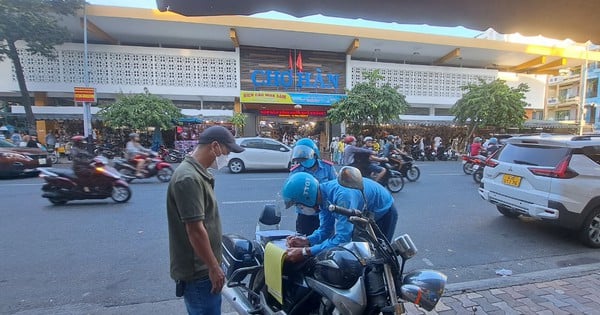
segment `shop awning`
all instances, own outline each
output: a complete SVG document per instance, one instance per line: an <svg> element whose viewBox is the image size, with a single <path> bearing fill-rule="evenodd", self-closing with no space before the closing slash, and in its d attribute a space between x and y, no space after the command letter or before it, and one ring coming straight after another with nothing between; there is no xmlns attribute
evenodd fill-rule
<svg viewBox="0 0 600 315"><path fill-rule="evenodd" d="M178 120L179 123L187 123L200 124L204 122L204 120L196 117L183 117Z"/></svg>

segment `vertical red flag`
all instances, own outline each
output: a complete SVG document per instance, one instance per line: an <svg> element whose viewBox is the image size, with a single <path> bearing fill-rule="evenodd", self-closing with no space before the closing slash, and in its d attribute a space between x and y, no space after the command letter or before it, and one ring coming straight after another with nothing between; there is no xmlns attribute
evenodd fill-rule
<svg viewBox="0 0 600 315"><path fill-rule="evenodd" d="M299 72L303 72L303 63L302 58L301 51L299 51L297 57L296 62L296 66Z"/></svg>
<svg viewBox="0 0 600 315"><path fill-rule="evenodd" d="M289 52L289 56L288 67L289 69L293 69L293 60L291 50Z"/></svg>

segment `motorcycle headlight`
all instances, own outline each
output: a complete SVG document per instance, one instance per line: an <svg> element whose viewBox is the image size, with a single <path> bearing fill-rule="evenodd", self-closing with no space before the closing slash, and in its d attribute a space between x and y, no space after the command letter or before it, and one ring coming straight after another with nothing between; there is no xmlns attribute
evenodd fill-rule
<svg viewBox="0 0 600 315"><path fill-rule="evenodd" d="M418 251L415 245L412 240L408 234L403 234L395 239L391 244L395 254L401 256L405 260L409 259L416 255Z"/></svg>
<svg viewBox="0 0 600 315"><path fill-rule="evenodd" d="M432 311L442 296L447 280L447 276L435 270L418 270L407 274L404 278L400 289L401 297L405 300L413 303L423 308L428 311Z"/></svg>

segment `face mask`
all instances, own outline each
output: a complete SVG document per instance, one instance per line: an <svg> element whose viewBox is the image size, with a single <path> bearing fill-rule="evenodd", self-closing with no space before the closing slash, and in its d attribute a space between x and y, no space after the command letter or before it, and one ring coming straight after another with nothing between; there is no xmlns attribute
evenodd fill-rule
<svg viewBox="0 0 600 315"><path fill-rule="evenodd" d="M217 169L217 170L227 166L229 162L229 158L228 155L221 154L217 155L216 153L212 153L215 154L215 159L210 168ZM219 145L219 150L221 150L220 147Z"/></svg>
<svg viewBox="0 0 600 315"><path fill-rule="evenodd" d="M315 209L301 204L297 204L297 208L299 213L304 215L308 215L311 216L316 214L316 210Z"/></svg>

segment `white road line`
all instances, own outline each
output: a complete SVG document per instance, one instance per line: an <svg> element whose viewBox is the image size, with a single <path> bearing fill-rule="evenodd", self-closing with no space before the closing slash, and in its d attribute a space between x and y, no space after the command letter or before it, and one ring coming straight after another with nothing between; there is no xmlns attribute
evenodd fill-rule
<svg viewBox="0 0 600 315"><path fill-rule="evenodd" d="M434 265L429 259L425 258L423 258L422 261L426 264L431 267L435 266Z"/></svg>
<svg viewBox="0 0 600 315"><path fill-rule="evenodd" d="M256 203L272 203L277 201L275 200L247 200L245 201L226 201L221 203L224 204L239 204Z"/></svg>

